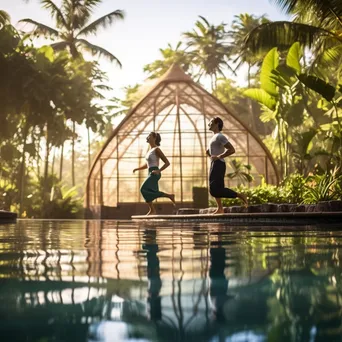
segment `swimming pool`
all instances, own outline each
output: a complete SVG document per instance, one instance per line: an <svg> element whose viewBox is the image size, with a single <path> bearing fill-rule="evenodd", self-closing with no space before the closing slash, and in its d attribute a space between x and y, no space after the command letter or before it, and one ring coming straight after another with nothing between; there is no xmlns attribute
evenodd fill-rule
<svg viewBox="0 0 342 342"><path fill-rule="evenodd" d="M342 225L275 227L264 232L260 226L233 226L222 223L187 223L112 221L65 221L19 220L16 224L0 225L0 341L235 341L341 341L342 329Z"/></svg>

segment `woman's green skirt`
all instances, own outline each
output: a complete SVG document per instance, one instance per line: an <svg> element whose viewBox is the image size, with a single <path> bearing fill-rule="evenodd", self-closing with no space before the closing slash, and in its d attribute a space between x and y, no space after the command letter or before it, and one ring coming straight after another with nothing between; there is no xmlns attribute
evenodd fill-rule
<svg viewBox="0 0 342 342"><path fill-rule="evenodd" d="M164 193L159 191L159 189L158 182L161 177L161 174L154 174L150 173L154 170L158 170L160 168L156 167L150 167L148 170L148 176L147 178L142 185L140 189L142 195L146 202L151 202L157 198L161 197L165 197Z"/></svg>

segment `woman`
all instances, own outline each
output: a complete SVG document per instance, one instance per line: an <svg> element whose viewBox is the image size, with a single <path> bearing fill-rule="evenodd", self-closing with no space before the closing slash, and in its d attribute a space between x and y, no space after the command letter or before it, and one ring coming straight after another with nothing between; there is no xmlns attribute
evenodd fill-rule
<svg viewBox="0 0 342 342"><path fill-rule="evenodd" d="M156 213L154 206L152 202L157 198L162 197L166 197L170 199L175 206L175 195L159 191L158 182L161 177L161 172L167 168L170 164L168 160L158 146L160 146L161 138L159 133L151 132L147 137L146 141L150 144L150 149L147 154L145 158L146 160L146 164L133 170L133 174L135 171L142 170L148 168L148 176L142 185L140 190L144 198L150 209L147 215L155 215ZM160 159L165 163L159 170L159 159Z"/></svg>

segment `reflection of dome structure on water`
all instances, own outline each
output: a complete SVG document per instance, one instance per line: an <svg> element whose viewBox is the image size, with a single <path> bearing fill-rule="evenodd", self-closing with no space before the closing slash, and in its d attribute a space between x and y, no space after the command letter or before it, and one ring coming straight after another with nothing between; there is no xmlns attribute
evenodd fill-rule
<svg viewBox="0 0 342 342"><path fill-rule="evenodd" d="M231 158L252 166L251 174L255 179L253 185L259 184L262 177L269 183L274 184L278 183L278 176L274 162L269 152L258 137L252 132L218 100L193 81L179 66L173 65L158 81L150 91L134 106L112 134L96 157L88 177L86 196L86 203L93 217L111 217L115 218L117 214L126 212L126 218L133 214L138 214L141 208L133 203L144 203L139 190L146 175L146 170L134 175L132 169L146 162L144 158L148 148L146 138L149 132L158 131L162 136L161 147L171 164L169 168L165 170L159 183L160 189L169 192L175 193L177 202L192 204L193 198L193 187L201 187L208 188L208 176L209 160L206 156L205 151L212 134L207 129L207 124L210 119L216 116L222 117L225 125L223 131L234 145L236 152ZM226 180L228 186L237 186L237 180ZM161 207L168 204L162 198L159 203ZM227 166L227 173L233 172L228 161Z"/></svg>

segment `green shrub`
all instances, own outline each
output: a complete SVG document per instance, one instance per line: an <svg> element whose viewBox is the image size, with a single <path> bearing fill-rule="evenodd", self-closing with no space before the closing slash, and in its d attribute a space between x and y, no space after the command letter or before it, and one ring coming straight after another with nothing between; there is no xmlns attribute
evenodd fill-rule
<svg viewBox="0 0 342 342"><path fill-rule="evenodd" d="M51 196L52 198L45 204L44 211L44 217L54 219L70 219L83 218L83 207L81 199L78 197L77 188L73 187L69 189L65 186L60 187L56 186L52 188L52 193L58 193L58 196Z"/></svg>
<svg viewBox="0 0 342 342"><path fill-rule="evenodd" d="M26 217L35 218L67 219L82 218L83 212L83 204L82 200L79 196L76 187L69 188L66 186L61 184L55 175L49 175L47 181L48 185L47 186L48 192L44 192L43 178L40 178L30 184L29 187L30 192L26 199L25 208Z"/></svg>
<svg viewBox="0 0 342 342"><path fill-rule="evenodd" d="M240 187L233 189L238 192L245 194L248 198L249 204L277 203L283 203L287 202L285 196L284 189L281 187L265 184L252 188L249 188L240 186ZM238 199L222 199L223 206L241 205L241 201ZM211 205L215 205L215 201L210 201Z"/></svg>
<svg viewBox="0 0 342 342"><path fill-rule="evenodd" d="M342 200L342 175L337 167L333 170L319 175L318 174L307 177L296 173L285 178L279 186L269 185L264 182L259 186L253 188L249 188L242 186L233 189L238 192L246 195L250 204L277 203L294 203L299 204L304 203L308 204L331 200ZM238 199L222 199L223 206L241 205L241 201ZM210 205L215 206L216 204L214 200L210 199Z"/></svg>
<svg viewBox="0 0 342 342"><path fill-rule="evenodd" d="M307 177L307 182L305 186L305 190L303 195L305 203L316 203L320 201L324 201L335 200L341 199L341 193L342 175L337 167L331 171L327 171L321 175L315 175Z"/></svg>
<svg viewBox="0 0 342 342"><path fill-rule="evenodd" d="M304 199L304 194L306 187L307 178L300 174L296 173L295 173L285 178L281 185L283 187L284 197L286 198L286 202L291 203L303 203Z"/></svg>

